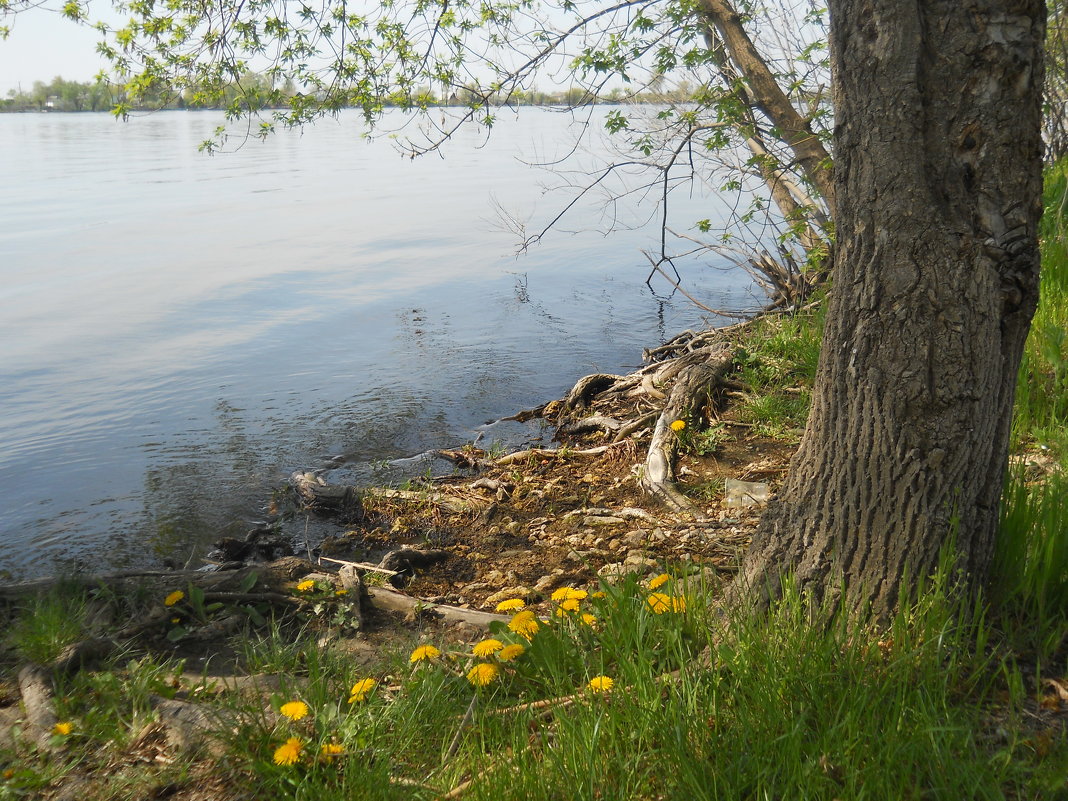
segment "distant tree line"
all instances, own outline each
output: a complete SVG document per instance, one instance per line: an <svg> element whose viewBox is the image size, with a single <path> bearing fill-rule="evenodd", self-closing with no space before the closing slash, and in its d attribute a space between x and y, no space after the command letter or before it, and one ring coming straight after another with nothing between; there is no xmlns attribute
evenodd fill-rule
<svg viewBox="0 0 1068 801"><path fill-rule="evenodd" d="M137 102L133 102L124 85L113 83L103 77L87 82L68 81L57 75L51 82L35 81L29 90L11 89L0 101L0 112L59 112L110 111L120 108L123 112L164 108L191 109L221 109L247 111L282 106L282 100L296 97L301 94L291 82L281 87L271 85L271 78L249 72L239 83L228 86L223 97L190 89L179 92L157 87L148 92L139 86ZM536 89L512 91L507 100L509 105L581 105L595 101L601 104L685 102L691 98L692 87L684 80L676 87L631 94L618 87L595 98L583 89L575 88L554 92L544 92ZM421 108L455 105L470 105L474 99L484 100L484 92L462 88L446 96L439 95L427 86L412 95L404 94L384 98L384 106L409 108L415 105Z"/></svg>

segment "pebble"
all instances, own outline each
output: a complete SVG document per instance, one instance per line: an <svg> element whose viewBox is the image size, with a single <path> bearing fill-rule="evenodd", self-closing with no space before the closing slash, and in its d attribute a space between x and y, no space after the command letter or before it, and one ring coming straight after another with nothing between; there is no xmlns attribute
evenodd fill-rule
<svg viewBox="0 0 1068 801"><path fill-rule="evenodd" d="M555 588L559 584L564 573L564 570L558 568L550 574L542 576L534 585L534 590L538 592L543 592L547 590Z"/></svg>
<svg viewBox="0 0 1068 801"><path fill-rule="evenodd" d="M631 573L644 572L644 566L638 566L633 564L615 563L609 563L600 568L597 572L599 577L611 583L622 579Z"/></svg>
<svg viewBox="0 0 1068 801"><path fill-rule="evenodd" d="M517 585L504 588L492 594L485 599L484 605L492 607L505 600L516 598L527 600L536 594L532 588L524 585Z"/></svg>
<svg viewBox="0 0 1068 801"><path fill-rule="evenodd" d="M624 565L633 565L637 567L656 567L658 564L657 560L640 556L635 556L629 555L624 561Z"/></svg>
<svg viewBox="0 0 1068 801"><path fill-rule="evenodd" d="M647 532L642 529L636 529L626 533L619 540L628 547L638 547L644 544L648 536Z"/></svg>
<svg viewBox="0 0 1068 801"><path fill-rule="evenodd" d="M625 522L623 518L612 516L587 516L583 518L583 524L587 526L604 526L621 524Z"/></svg>

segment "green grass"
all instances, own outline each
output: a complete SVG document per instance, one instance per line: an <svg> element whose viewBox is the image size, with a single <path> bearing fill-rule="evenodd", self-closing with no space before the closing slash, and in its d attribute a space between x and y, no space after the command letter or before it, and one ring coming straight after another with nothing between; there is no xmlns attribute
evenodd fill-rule
<svg viewBox="0 0 1068 801"><path fill-rule="evenodd" d="M1016 401L1015 436L1017 448L1032 446L1045 446L1063 467L1068 467L1068 219L1065 215L1064 199L1068 193L1068 163L1062 163L1048 172L1045 191L1045 213L1042 225L1042 268L1040 300L1026 345L1017 386Z"/></svg>
<svg viewBox="0 0 1068 801"><path fill-rule="evenodd" d="M1063 652L1068 628L1068 392L1068 217L1064 217L1068 190L1068 161L1047 172L1042 230L1042 277L1040 301L1026 345L1017 388L1013 434L1014 463L1002 498L1001 521L992 579L992 600L1011 623L1007 624L1043 660Z"/></svg>
<svg viewBox="0 0 1068 801"><path fill-rule="evenodd" d="M239 791L274 799L433 799L475 778L462 797L472 799L617 799L1054 798L1068 776L1068 744L1061 733L1027 713L1035 689L977 606L961 604L943 571L881 632L815 610L792 589L768 615L722 614L700 602L706 589L681 566L677 575L655 589L636 577L579 601L579 611L559 615L542 608L543 621L529 640L499 623L489 636L526 648L515 661L497 663L500 673L485 687L475 687L465 676L474 664L496 659L472 656L471 647L436 642L444 654L413 665L406 647L363 669L320 645L312 628L299 626L249 640L246 654L256 666L286 670L280 685L268 698L235 693L201 700L218 708L220 753L210 771ZM94 776L90 798L150 797L164 787L194 783L191 763L185 760L154 770L124 755L152 716L151 695L173 696L182 664L169 659L123 657L97 671L83 671L59 688L57 712L75 727L62 750L43 758L26 745L0 752L0 767L12 771L0 784L0 799L34 797L71 770ZM349 703L351 686L365 677L377 682L365 699ZM278 764L279 749L291 738L300 741L294 764ZM294 721L281 713L283 703L300 700L309 714ZM610 692L594 692L589 681L604 675L614 680ZM527 705L555 698L555 707ZM290 637L292 648L279 649L282 637ZM326 760L324 746L341 752Z"/></svg>
<svg viewBox="0 0 1068 801"><path fill-rule="evenodd" d="M754 434L797 443L804 427L811 401L811 391L817 368L823 325L822 303L819 308L807 312L764 319L758 322L752 334L737 351L736 360L740 368L735 380L748 387L740 404L741 419L752 424Z"/></svg>
<svg viewBox="0 0 1068 801"><path fill-rule="evenodd" d="M25 661L40 664L48 663L58 657L64 647L84 638L86 634L87 595L78 588L60 585L50 592L32 600L17 616L14 625L8 630L6 638L8 646Z"/></svg>

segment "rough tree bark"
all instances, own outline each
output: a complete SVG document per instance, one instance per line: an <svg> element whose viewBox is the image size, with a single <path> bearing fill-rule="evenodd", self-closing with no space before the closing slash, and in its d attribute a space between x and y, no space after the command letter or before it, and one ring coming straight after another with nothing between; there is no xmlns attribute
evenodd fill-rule
<svg viewBox="0 0 1068 801"><path fill-rule="evenodd" d="M742 567L736 592L775 596L787 571L810 593L883 618L892 613L903 588L932 571L944 546L952 544L970 582L982 582L991 560L1005 471L1016 373L1038 293L1042 140L1040 134L1045 9L1042 0L836 0L830 6L836 118L836 221L838 240L827 324L809 424L780 495L769 507Z"/></svg>

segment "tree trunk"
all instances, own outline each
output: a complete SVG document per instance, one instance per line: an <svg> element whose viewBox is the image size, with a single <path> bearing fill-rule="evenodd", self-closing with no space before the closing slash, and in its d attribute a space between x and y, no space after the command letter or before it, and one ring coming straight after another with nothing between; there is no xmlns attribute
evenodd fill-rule
<svg viewBox="0 0 1068 801"><path fill-rule="evenodd" d="M830 5L836 111L836 221L838 240L827 323L809 423L781 493L769 507L743 565L736 591L775 597L787 572L809 593L885 619L895 608L902 590L933 571L944 548L951 546L970 583L985 579L994 546L1018 365L1038 294L1042 140L1040 134L1045 9L1042 0L838 0Z"/></svg>

